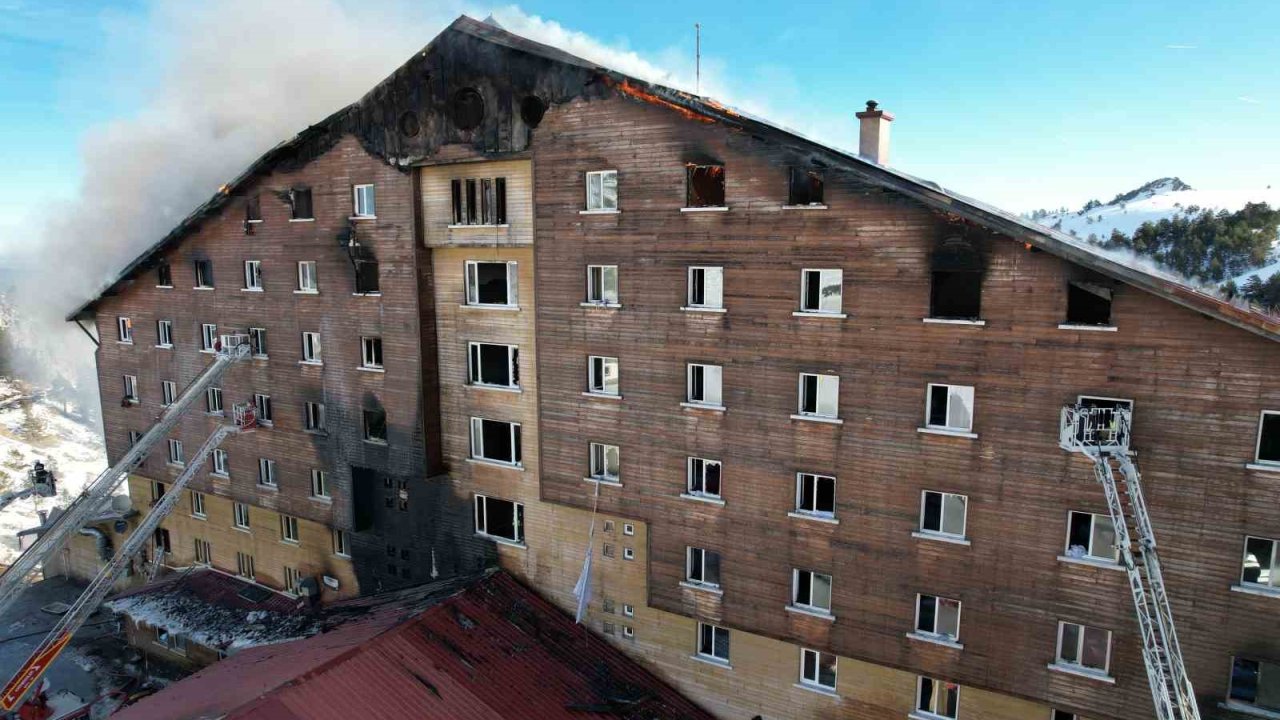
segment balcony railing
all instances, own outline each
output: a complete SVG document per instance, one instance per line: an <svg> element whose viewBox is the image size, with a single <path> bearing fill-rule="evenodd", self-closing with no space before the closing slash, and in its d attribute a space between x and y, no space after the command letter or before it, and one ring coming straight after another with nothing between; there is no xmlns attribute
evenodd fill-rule
<svg viewBox="0 0 1280 720"><path fill-rule="evenodd" d="M1080 452L1088 451L1106 453L1127 452L1130 444L1131 411L1126 407L1075 405L1062 407L1060 426L1060 445L1066 450Z"/></svg>

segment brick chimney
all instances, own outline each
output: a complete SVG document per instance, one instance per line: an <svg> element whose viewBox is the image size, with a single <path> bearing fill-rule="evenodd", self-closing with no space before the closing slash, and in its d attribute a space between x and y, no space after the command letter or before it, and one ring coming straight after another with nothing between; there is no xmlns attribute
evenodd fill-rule
<svg viewBox="0 0 1280 720"><path fill-rule="evenodd" d="M883 165L888 165L890 133L890 124L895 117L890 113L877 109L878 103L874 100L867 100L866 111L855 113L860 122L859 155L872 162Z"/></svg>

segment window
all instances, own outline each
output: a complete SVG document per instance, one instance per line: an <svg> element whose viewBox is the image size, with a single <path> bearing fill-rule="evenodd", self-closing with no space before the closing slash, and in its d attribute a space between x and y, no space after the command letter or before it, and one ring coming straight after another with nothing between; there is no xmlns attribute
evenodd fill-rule
<svg viewBox="0 0 1280 720"><path fill-rule="evenodd" d="M153 505L165 496L167 487L165 483L152 480L151 483L151 499Z"/></svg>
<svg viewBox="0 0 1280 720"><path fill-rule="evenodd" d="M162 553L169 556L172 552L170 534L167 528L158 528L154 531L153 538L153 542L157 555L156 562L162 560L158 556Z"/></svg>
<svg viewBox="0 0 1280 720"><path fill-rule="evenodd" d="M299 261L297 267L298 284L297 291L301 293L314 293L318 292L318 283L316 263L313 261Z"/></svg>
<svg viewBox="0 0 1280 720"><path fill-rule="evenodd" d="M452 216L452 226L472 225L507 225L506 208L506 192L505 177L489 178L455 179L451 181Z"/></svg>
<svg viewBox="0 0 1280 720"><path fill-rule="evenodd" d="M587 265L587 303L609 306L619 305L618 269L616 265Z"/></svg>
<svg viewBox="0 0 1280 720"><path fill-rule="evenodd" d="M515 466L521 465L521 441L519 424L471 417L471 446L472 458Z"/></svg>
<svg viewBox="0 0 1280 720"><path fill-rule="evenodd" d="M291 207L291 220L307 220L314 219L312 200L312 191L308 188L293 188L289 190L289 200Z"/></svg>
<svg viewBox="0 0 1280 720"><path fill-rule="evenodd" d="M207 517L205 509L205 497L203 493L191 491L190 495L191 501L191 513L193 517L203 519Z"/></svg>
<svg viewBox="0 0 1280 720"><path fill-rule="evenodd" d="M1233 661L1228 697L1231 703L1238 703L1254 708L1280 713L1280 664L1272 662L1235 657Z"/></svg>
<svg viewBox="0 0 1280 720"><path fill-rule="evenodd" d="M323 403L313 402L306 402L304 406L304 414L305 430L312 432L325 432L325 407Z"/></svg>
<svg viewBox="0 0 1280 720"><path fill-rule="evenodd" d="M802 609L815 611L826 614L831 613L832 576L805 570L795 569L793 573L793 605Z"/></svg>
<svg viewBox="0 0 1280 720"><path fill-rule="evenodd" d="M254 559L252 555L244 552L237 552L237 576L251 580L255 579L254 563Z"/></svg>
<svg viewBox="0 0 1280 720"><path fill-rule="evenodd" d="M262 283L261 266L261 261L255 260L249 260L244 262L244 290L259 291L263 289Z"/></svg>
<svg viewBox="0 0 1280 720"><path fill-rule="evenodd" d="M619 396L619 366L617 357L589 356L589 392L595 394Z"/></svg>
<svg viewBox="0 0 1280 720"><path fill-rule="evenodd" d="M704 165L688 164L686 168L687 188L686 207L692 208L705 207L725 207L725 168L721 165Z"/></svg>
<svg viewBox="0 0 1280 720"><path fill-rule="evenodd" d="M1076 440L1081 443L1106 448L1127 447L1129 441L1134 405L1133 400L1081 395L1077 399L1077 407L1090 410L1089 423L1080 422L1076 429ZM1122 425L1120 410L1128 413L1129 425Z"/></svg>
<svg viewBox="0 0 1280 720"><path fill-rule="evenodd" d="M302 362L310 364L322 364L320 336L318 332L302 332Z"/></svg>
<svg viewBox="0 0 1280 720"><path fill-rule="evenodd" d="M205 352L214 352L217 346L218 339L217 332L217 324L202 324L202 331L201 350Z"/></svg>
<svg viewBox="0 0 1280 720"><path fill-rule="evenodd" d="M172 381L162 381L162 406L168 407L174 403L176 396L176 384Z"/></svg>
<svg viewBox="0 0 1280 720"><path fill-rule="evenodd" d="M1065 552L1066 557L1077 559L1090 559L1113 563L1118 561L1119 556L1114 525L1109 515L1072 511L1068 515L1068 533Z"/></svg>
<svg viewBox="0 0 1280 720"><path fill-rule="evenodd" d="M211 414L223 414L222 393L221 388L211 387L206 390L206 400L207 412Z"/></svg>
<svg viewBox="0 0 1280 720"><path fill-rule="evenodd" d="M361 367L367 369L383 369L383 362L382 339L379 337L361 337L362 356L361 361Z"/></svg>
<svg viewBox="0 0 1280 720"><path fill-rule="evenodd" d="M723 267L689 267L688 272L687 304L689 308L702 309L723 309Z"/></svg>
<svg viewBox="0 0 1280 720"><path fill-rule="evenodd" d="M355 262L355 293L360 294L380 294L379 262L372 260L358 258Z"/></svg>
<svg viewBox="0 0 1280 720"><path fill-rule="evenodd" d="M211 260L205 259L199 259L194 261L195 288L214 288L214 283L212 265Z"/></svg>
<svg viewBox="0 0 1280 720"><path fill-rule="evenodd" d="M259 425L269 427L273 425L273 417L271 397L264 394L254 394L254 402L256 414L256 420Z"/></svg>
<svg viewBox="0 0 1280 720"><path fill-rule="evenodd" d="M1076 714L1061 710L1053 709L1050 720L1079 720Z"/></svg>
<svg viewBox="0 0 1280 720"><path fill-rule="evenodd" d="M956 720L959 716L959 688L957 684L919 675L918 680L916 710L936 718L944 718L948 720Z"/></svg>
<svg viewBox="0 0 1280 720"><path fill-rule="evenodd" d="M131 319L126 317L118 317L118 328L119 342L132 344L133 340L133 329Z"/></svg>
<svg viewBox="0 0 1280 720"><path fill-rule="evenodd" d="M245 222L254 223L262 222L260 195L254 195L246 198L245 205Z"/></svg>
<svg viewBox="0 0 1280 720"><path fill-rule="evenodd" d="M922 495L921 532L946 536L962 539L965 533L967 506L967 497L963 495L931 491L924 491Z"/></svg>
<svg viewBox="0 0 1280 720"><path fill-rule="evenodd" d="M289 594L294 595L300 594L301 585L303 578L302 574L298 569L288 566L283 566L284 582L284 591Z"/></svg>
<svg viewBox="0 0 1280 720"><path fill-rule="evenodd" d="M1248 536L1245 539L1245 544L1240 583L1244 585L1272 589L1280 589L1280 553L1277 553L1277 540Z"/></svg>
<svg viewBox="0 0 1280 720"><path fill-rule="evenodd" d="M1111 326L1112 289L1096 283L1072 281L1068 284L1066 324L1077 325Z"/></svg>
<svg viewBox="0 0 1280 720"><path fill-rule="evenodd" d="M839 377L834 375L825 375L805 373L801 373L799 377L799 415L834 419L838 417Z"/></svg>
<svg viewBox="0 0 1280 720"><path fill-rule="evenodd" d="M375 188L374 184L360 184L353 187L353 214L357 217L371 218L376 217Z"/></svg>
<svg viewBox="0 0 1280 720"><path fill-rule="evenodd" d="M475 529L478 534L515 543L524 543L523 505L510 501L478 495L475 498Z"/></svg>
<svg viewBox="0 0 1280 720"><path fill-rule="evenodd" d="M635 613L635 607L630 604L623 604L622 609L622 614L626 617L634 617Z"/></svg>
<svg viewBox="0 0 1280 720"><path fill-rule="evenodd" d="M196 564L212 565L212 557L211 544L209 541L198 538L194 538L194 556Z"/></svg>
<svg viewBox="0 0 1280 720"><path fill-rule="evenodd" d="M168 320L159 320L157 323L157 346L163 348L170 348L173 346L172 331L172 322Z"/></svg>
<svg viewBox="0 0 1280 720"><path fill-rule="evenodd" d="M800 653L801 669L801 684L832 691L836 690L837 656L833 654L802 648Z"/></svg>
<svg viewBox="0 0 1280 720"><path fill-rule="evenodd" d="M519 386L518 359L518 346L472 342L469 346L469 361L468 366L469 382L474 385L514 388Z"/></svg>
<svg viewBox="0 0 1280 720"><path fill-rule="evenodd" d="M288 515L280 515L281 537L282 541L295 544L299 542L299 537L298 518Z"/></svg>
<svg viewBox="0 0 1280 720"><path fill-rule="evenodd" d="M589 443L589 470L591 479L606 482L619 482L620 472L620 454L618 446L598 443Z"/></svg>
<svg viewBox="0 0 1280 720"><path fill-rule="evenodd" d="M134 405L140 403L140 397L138 391L138 381L136 376L132 375L123 375L123 389L124 395L123 397L125 404Z"/></svg>
<svg viewBox="0 0 1280 720"><path fill-rule="evenodd" d="M334 554L343 557L349 557L348 541L346 531L339 529L334 529L332 533Z"/></svg>
<svg viewBox="0 0 1280 720"><path fill-rule="evenodd" d="M972 430L974 407L974 388L970 386L935 384L928 384L926 415L926 428L968 433Z"/></svg>
<svg viewBox="0 0 1280 720"><path fill-rule="evenodd" d="M180 466L184 465L183 443L179 440L170 439L168 442L168 462L173 465Z"/></svg>
<svg viewBox="0 0 1280 720"><path fill-rule="evenodd" d="M693 457L689 457L687 463L687 492L692 495L714 498L721 498L722 462Z"/></svg>
<svg viewBox="0 0 1280 720"><path fill-rule="evenodd" d="M1071 666L1104 675L1108 673L1111 636L1111 631L1069 622L1059 622L1059 628L1056 664Z"/></svg>
<svg viewBox="0 0 1280 720"><path fill-rule="evenodd" d="M802 271L801 304L800 311L806 313L829 314L837 315L842 313L842 291L843 271L839 269L807 269Z"/></svg>
<svg viewBox="0 0 1280 720"><path fill-rule="evenodd" d="M796 512L826 518L834 518L835 514L834 493L835 477L806 473L797 473L796 506Z"/></svg>
<svg viewBox="0 0 1280 720"><path fill-rule="evenodd" d="M623 536L635 536L635 525L631 523L623 523Z"/></svg>
<svg viewBox="0 0 1280 720"><path fill-rule="evenodd" d="M173 284L172 279L172 272L171 267L167 261L162 261L157 267L157 287L162 288L172 288Z"/></svg>
<svg viewBox="0 0 1280 720"><path fill-rule="evenodd" d="M512 307L517 306L517 281L516 262L499 262L467 261L466 266L466 296L468 305L482 305Z"/></svg>
<svg viewBox="0 0 1280 720"><path fill-rule="evenodd" d="M978 320L980 313L983 262L976 248L963 238L953 237L943 241L931 256L930 317L935 319Z"/></svg>
<svg viewBox="0 0 1280 720"><path fill-rule="evenodd" d="M931 595L917 594L916 630L919 634L952 642L958 642L958 637L961 608L961 601Z"/></svg>
<svg viewBox="0 0 1280 720"><path fill-rule="evenodd" d="M154 627L155 639L155 643L164 647L170 651L179 654L186 655L187 640L185 636L161 627Z"/></svg>
<svg viewBox="0 0 1280 720"><path fill-rule="evenodd" d="M1263 464L1280 464L1280 412L1274 411L1262 411L1260 419L1258 437L1256 445L1256 462Z"/></svg>
<svg viewBox="0 0 1280 720"><path fill-rule="evenodd" d="M714 365L691 364L687 365L687 403L701 405L712 407L722 407L722 367Z"/></svg>
<svg viewBox="0 0 1280 720"><path fill-rule="evenodd" d="M326 471L318 469L311 469L311 493L313 497L322 498L330 498L327 480L327 475Z"/></svg>
<svg viewBox="0 0 1280 720"><path fill-rule="evenodd" d="M617 170L606 170L587 172L585 177L586 195L586 211L617 211Z"/></svg>
<svg viewBox="0 0 1280 720"><path fill-rule="evenodd" d="M250 526L249 505L238 502L233 502L233 523L234 527L247 530Z"/></svg>
<svg viewBox="0 0 1280 720"><path fill-rule="evenodd" d="M277 487L276 464L274 460L264 458L260 458L259 465L258 484L267 487Z"/></svg>
<svg viewBox="0 0 1280 720"><path fill-rule="evenodd" d="M687 547L686 582L710 588L718 588L720 584L720 576L721 558L719 552L693 547Z"/></svg>
<svg viewBox="0 0 1280 720"><path fill-rule="evenodd" d="M824 202L824 186L822 174L818 172L795 167L790 168L788 202L788 206L821 206Z"/></svg>
<svg viewBox="0 0 1280 720"><path fill-rule="evenodd" d="M249 335L252 357L264 359L268 357L267 333L266 328L249 328Z"/></svg>
<svg viewBox="0 0 1280 720"><path fill-rule="evenodd" d="M128 436L128 442L130 449L140 441L142 433L138 431L134 431L130 430Z"/></svg>
<svg viewBox="0 0 1280 720"><path fill-rule="evenodd" d="M227 451L219 448L213 450L212 454L213 468L212 473L218 475L226 477L229 476L229 467Z"/></svg>
<svg viewBox="0 0 1280 720"><path fill-rule="evenodd" d="M387 423L385 409L363 409L363 439L367 442L379 444L387 444Z"/></svg>
<svg viewBox="0 0 1280 720"><path fill-rule="evenodd" d="M698 633L697 656L727 664L730 658L730 638L728 629L705 623L698 622Z"/></svg>

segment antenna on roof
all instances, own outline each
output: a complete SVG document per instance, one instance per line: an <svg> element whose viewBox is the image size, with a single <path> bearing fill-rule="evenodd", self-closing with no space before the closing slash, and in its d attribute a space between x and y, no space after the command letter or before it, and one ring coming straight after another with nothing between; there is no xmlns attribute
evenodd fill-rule
<svg viewBox="0 0 1280 720"><path fill-rule="evenodd" d="M700 96L700 23L695 23L695 33L696 37L695 44L695 71L696 75L695 94Z"/></svg>

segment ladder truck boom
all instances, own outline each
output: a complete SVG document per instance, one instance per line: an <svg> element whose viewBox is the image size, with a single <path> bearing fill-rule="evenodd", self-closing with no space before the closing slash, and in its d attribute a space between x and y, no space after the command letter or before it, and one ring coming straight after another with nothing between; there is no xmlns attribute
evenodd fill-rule
<svg viewBox="0 0 1280 720"><path fill-rule="evenodd" d="M58 549L66 539L73 535L108 502L113 494L156 445L164 441L169 433L179 422L187 409L209 388L219 382L231 365L246 357L250 351L247 335L231 334L222 336L214 359L161 415L157 421L115 464L89 483L70 505L0 577L0 618L4 615L28 585L31 573Z"/></svg>

